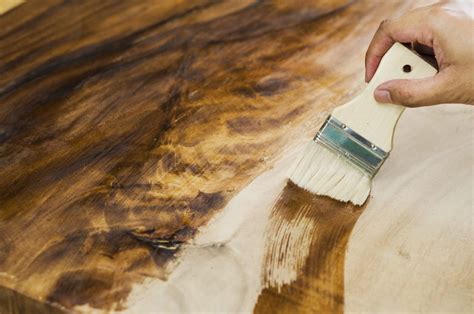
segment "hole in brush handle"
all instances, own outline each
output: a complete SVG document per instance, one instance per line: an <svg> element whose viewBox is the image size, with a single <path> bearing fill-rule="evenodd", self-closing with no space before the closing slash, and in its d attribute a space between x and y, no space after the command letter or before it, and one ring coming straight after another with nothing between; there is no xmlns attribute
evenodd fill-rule
<svg viewBox="0 0 474 314"><path fill-rule="evenodd" d="M412 69L411 65L407 64L403 66L403 72L408 73L409 73L413 70Z"/></svg>

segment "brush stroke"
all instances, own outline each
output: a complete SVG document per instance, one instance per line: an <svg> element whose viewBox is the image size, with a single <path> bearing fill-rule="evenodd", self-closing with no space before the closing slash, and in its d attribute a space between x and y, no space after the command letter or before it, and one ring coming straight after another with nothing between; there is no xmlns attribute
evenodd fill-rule
<svg viewBox="0 0 474 314"><path fill-rule="evenodd" d="M325 197L317 196L300 188L289 181L279 197L272 210L271 217L266 230L266 250L263 262L263 289L254 309L255 313L342 313L344 304L344 260L347 243L352 229L366 206L356 206L349 203L344 203Z"/></svg>

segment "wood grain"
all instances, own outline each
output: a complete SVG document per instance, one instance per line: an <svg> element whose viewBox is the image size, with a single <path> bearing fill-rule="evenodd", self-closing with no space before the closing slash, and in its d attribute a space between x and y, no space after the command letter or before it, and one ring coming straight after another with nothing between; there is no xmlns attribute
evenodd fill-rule
<svg viewBox="0 0 474 314"><path fill-rule="evenodd" d="M282 191L288 191L286 173L306 143L287 150L287 154L270 169L256 178L230 201L219 216L197 235L194 246L186 249L180 263L167 281L151 280L135 290L131 298L131 314L155 308L156 304L153 300L162 300L159 305L171 312L199 311L204 312L252 312L261 295L275 310L311 311L311 299L314 307L324 299L310 286L322 281L311 275L321 273L340 274L332 278L341 279L341 270L344 274L344 312L349 313L397 311L406 313L423 312L470 313L473 305L472 295L474 278L472 242L474 238L472 231L472 186L473 137L471 132L474 107L449 104L435 107L406 110L396 131L393 153L375 179L372 195L367 206L357 219L345 250L334 250L330 255L339 267L337 255L332 253L339 252L345 255L343 268L332 268L333 265L316 260L311 261L324 269L296 273L295 287L282 288L280 293L274 288L270 298L261 279L269 270L265 257L272 249L271 234L277 239L273 222L286 219L272 219L272 213L277 204L284 211L286 202L281 202ZM300 205L312 206L307 202L311 197L300 191L285 196L284 200L298 199ZM326 284L325 288L340 287L340 281ZM289 217L303 217L304 209ZM304 299L305 295L312 291L314 298ZM314 221L324 221L315 212ZM299 253L304 252L305 246L301 243ZM291 227L308 225L296 223ZM293 219L288 222L306 221ZM334 230L325 229L329 234ZM289 275L295 274L290 268ZM313 256L308 254L307 261Z"/></svg>
<svg viewBox="0 0 474 314"><path fill-rule="evenodd" d="M180 2L100 1L61 2L52 0L26 3L1 19L0 110L2 176L0 180L0 232L2 236L0 265L2 286L67 309L84 304L96 309L121 310L132 285L148 277L166 279L169 263L179 250L180 244L186 241L249 180L268 166L265 160L274 155L288 139L285 125L303 115L309 109L296 102L282 106L280 93L295 98L298 92L291 87L302 78L284 70L284 61L306 48L307 44L297 38L314 30L320 21L340 11L347 5L346 0L292 5L285 2L240 2L218 3L211 1ZM319 39L323 39L331 29L322 27Z"/></svg>
<svg viewBox="0 0 474 314"><path fill-rule="evenodd" d="M59 311L128 311L135 313L163 311L252 311L262 288L260 280L266 239L265 230L273 204L284 187L285 161L314 133L331 109L351 98L363 88L363 56L367 45L380 20L415 6L420 2L390 1L253 1L68 1L29 1L0 17L0 305L0 312L48 312L51 307ZM378 243L377 235L365 239L357 221L354 229L359 241L349 243L348 266L336 257L338 281L344 271L344 307L350 311L389 310L390 288L376 280L388 261L379 256L377 267L364 268L364 243ZM385 209L404 206L389 187L386 194L378 192L379 201L372 200L359 219L367 226L366 213L380 212L373 221L374 225L384 220ZM437 280L451 291L449 300L457 300L462 310L468 307L458 272L450 280ZM444 309L452 309L428 283L428 277L414 277L413 282L423 285ZM411 304L397 308L413 310L424 295L409 299L410 291L399 294ZM399 289L418 286L390 277L386 282ZM383 287L376 301L364 293L366 286ZM448 251L446 257L458 256L456 266L467 264L465 254ZM423 203L416 186L411 186L413 202ZM394 225L412 219L406 206L407 219L391 215ZM453 239L470 238L450 225ZM286 300L282 298L267 299L267 309ZM405 144L410 155L417 155L416 145ZM422 266L415 257L406 269ZM404 173L402 157L394 171ZM409 179L401 175L393 184L402 184ZM393 236L405 232L402 227L393 228ZM415 141L430 143L426 134ZM216 232L207 224L215 218ZM313 278L297 276L297 283ZM466 182L452 177L447 182ZM391 267L400 266L398 258Z"/></svg>

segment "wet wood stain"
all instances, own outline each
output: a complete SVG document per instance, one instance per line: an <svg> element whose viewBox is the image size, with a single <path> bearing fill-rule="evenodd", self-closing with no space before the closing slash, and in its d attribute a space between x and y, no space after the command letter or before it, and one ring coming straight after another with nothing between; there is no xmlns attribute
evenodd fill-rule
<svg viewBox="0 0 474 314"><path fill-rule="evenodd" d="M279 64L293 59L307 47L305 36L322 41L332 28L325 20L346 8L350 2L343 0L315 3L307 1L293 5L278 1L183 1L48 1L28 1L0 17L0 285L31 298L69 309L82 306L105 310L123 310L133 285L151 277L166 280L182 244L187 241L250 180L268 167L261 156L274 156L288 140L288 123L302 118L310 106L297 101L299 76L279 68ZM282 107L283 98L291 101Z"/></svg>
<svg viewBox="0 0 474 314"><path fill-rule="evenodd" d="M266 232L267 242L263 265L263 289L255 307L255 313L342 313L344 304L344 259L347 243L351 232L358 218L363 211L367 203L360 207L337 201L327 197L316 196L300 188L289 181L272 210L271 218Z"/></svg>
<svg viewBox="0 0 474 314"><path fill-rule="evenodd" d="M52 305L47 302L40 302L37 300L28 297L13 290L0 286L0 313L4 314L16 314L35 313L61 314L65 312L64 310Z"/></svg>
<svg viewBox="0 0 474 314"><path fill-rule="evenodd" d="M126 309L131 288L149 278L167 279L181 251L181 245L187 242L249 182L271 166L286 146L304 134L310 136L333 107L349 99L359 85L354 78L362 72L361 56L370 31L376 27L375 15L401 7L399 3L343 0L307 1L191 1L95 0L75 1L28 1L0 16L0 286L0 292L21 307L21 295L25 296L25 304L32 300L70 310L78 306L107 311ZM283 278L268 276L268 289L284 292L287 286L299 282L302 273L298 270ZM300 212L296 219L302 234L290 241L297 242L312 232L315 224L309 210ZM369 14L363 27L353 28L363 14ZM305 257L297 257L299 267L310 267ZM315 239L303 244L313 250ZM284 232L276 235L283 240L288 236ZM335 57L348 62L334 64ZM276 269L288 268L284 261Z"/></svg>

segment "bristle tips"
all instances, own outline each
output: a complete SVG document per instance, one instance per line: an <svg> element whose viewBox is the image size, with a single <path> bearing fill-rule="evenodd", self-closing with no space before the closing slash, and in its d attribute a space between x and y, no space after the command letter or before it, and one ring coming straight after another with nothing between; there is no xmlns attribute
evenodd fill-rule
<svg viewBox="0 0 474 314"><path fill-rule="evenodd" d="M317 195L324 195L345 202L351 202L356 205L362 205L368 197L371 186L371 179L359 169L348 161L342 156L333 152L317 142L311 141L307 146L299 160L292 167L289 174L289 178L297 185Z"/></svg>

